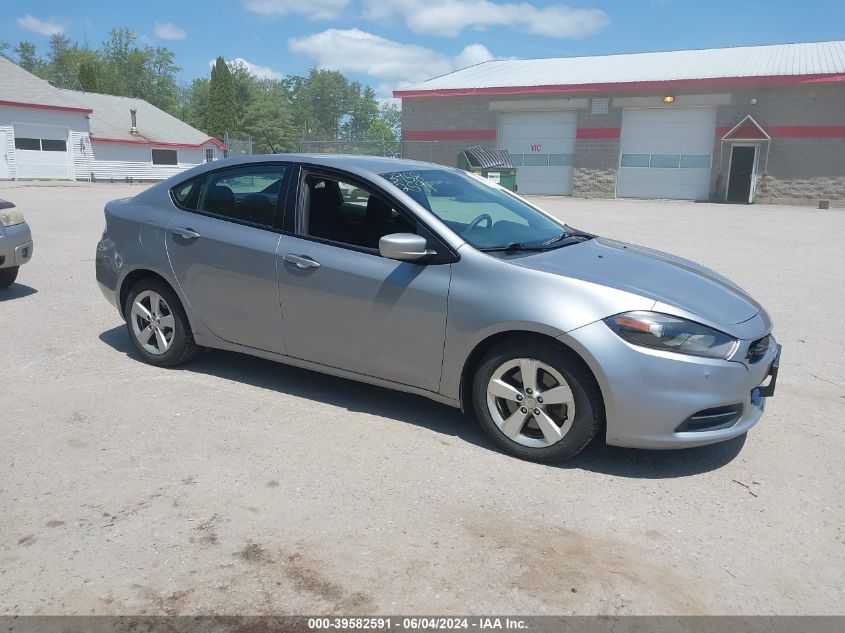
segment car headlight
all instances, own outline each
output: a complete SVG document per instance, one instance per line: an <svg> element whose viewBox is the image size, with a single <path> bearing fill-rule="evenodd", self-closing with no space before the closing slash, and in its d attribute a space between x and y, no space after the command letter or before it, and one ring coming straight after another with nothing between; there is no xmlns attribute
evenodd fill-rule
<svg viewBox="0 0 845 633"><path fill-rule="evenodd" d="M15 208L9 208L7 209L0 210L0 224L5 227L7 227L23 223L24 219L22 212Z"/></svg>
<svg viewBox="0 0 845 633"><path fill-rule="evenodd" d="M712 358L726 359L732 354L737 344L736 339L719 331L698 323L666 314L646 311L633 311L609 317L603 321L618 335L631 344L667 351Z"/></svg>

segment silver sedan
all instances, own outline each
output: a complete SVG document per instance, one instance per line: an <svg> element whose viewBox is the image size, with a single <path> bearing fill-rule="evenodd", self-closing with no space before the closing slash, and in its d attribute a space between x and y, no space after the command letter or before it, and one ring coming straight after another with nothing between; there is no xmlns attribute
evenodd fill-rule
<svg viewBox="0 0 845 633"><path fill-rule="evenodd" d="M22 214L13 203L0 199L0 289L5 289L15 282L20 267L31 260L33 249L33 244L31 231Z"/></svg>
<svg viewBox="0 0 845 633"><path fill-rule="evenodd" d="M773 394L780 354L769 317L755 300L725 277L687 260L574 229L498 185L456 169L405 160L346 156L272 155L218 161L187 171L130 198L106 205L106 229L97 248L96 277L105 296L121 313L138 354L153 365L172 366L188 361L206 348L232 350L425 396L474 413L486 433L502 449L521 458L552 463L574 456L601 432L609 444L648 448L675 448L704 445L743 435L761 418L766 397Z"/></svg>

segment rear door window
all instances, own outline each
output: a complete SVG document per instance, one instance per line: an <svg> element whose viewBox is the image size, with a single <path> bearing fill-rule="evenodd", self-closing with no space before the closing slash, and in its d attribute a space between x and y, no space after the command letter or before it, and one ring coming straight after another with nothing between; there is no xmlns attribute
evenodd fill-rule
<svg viewBox="0 0 845 633"><path fill-rule="evenodd" d="M205 177L196 200L196 210L205 213L227 219L268 227L273 227L276 210L280 199L286 194L285 180L289 166L281 164L244 166L210 173ZM176 187L173 194L178 203L179 195L185 194L191 199L191 192L180 192Z"/></svg>

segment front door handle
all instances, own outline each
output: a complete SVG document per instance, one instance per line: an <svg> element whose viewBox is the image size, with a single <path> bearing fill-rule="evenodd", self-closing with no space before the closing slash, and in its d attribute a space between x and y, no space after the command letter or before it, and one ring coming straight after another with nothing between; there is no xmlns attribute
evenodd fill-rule
<svg viewBox="0 0 845 633"><path fill-rule="evenodd" d="M173 233L187 239L196 239L200 237L200 234L193 230L194 229L179 227L175 227L171 229Z"/></svg>
<svg viewBox="0 0 845 633"><path fill-rule="evenodd" d="M285 254L283 258L285 262L290 263L301 269L312 268L320 268L320 263L306 256L291 254Z"/></svg>

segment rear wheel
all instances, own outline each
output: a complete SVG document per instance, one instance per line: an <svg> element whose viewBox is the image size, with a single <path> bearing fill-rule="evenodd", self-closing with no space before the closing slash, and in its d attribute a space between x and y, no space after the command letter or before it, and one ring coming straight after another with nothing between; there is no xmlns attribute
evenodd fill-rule
<svg viewBox="0 0 845 633"><path fill-rule="evenodd" d="M18 273L19 267L15 266L16 267L9 267L0 269L0 289L5 289L12 285L15 281Z"/></svg>
<svg viewBox="0 0 845 633"><path fill-rule="evenodd" d="M475 411L483 430L503 450L520 458L547 463L560 462L577 454L595 437L602 425L603 411L601 395L595 380L580 358L568 351L537 339L516 338L495 347L484 357L474 377L473 396Z"/></svg>
<svg viewBox="0 0 845 633"><path fill-rule="evenodd" d="M194 340L186 315L177 295L168 285L157 279L147 278L137 282L130 290L124 308L128 332L135 347L148 363L159 366L169 367L178 365L193 359L201 350Z"/></svg>

